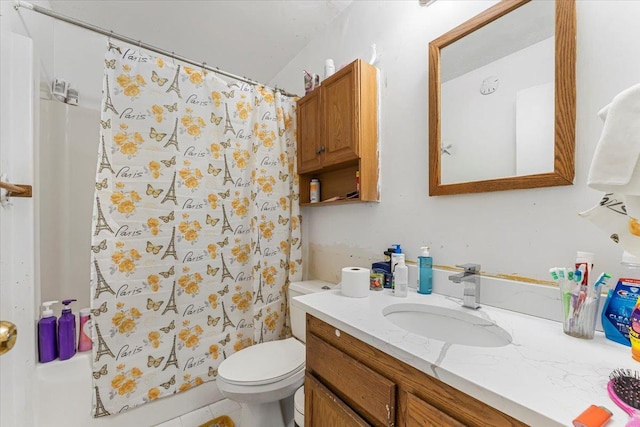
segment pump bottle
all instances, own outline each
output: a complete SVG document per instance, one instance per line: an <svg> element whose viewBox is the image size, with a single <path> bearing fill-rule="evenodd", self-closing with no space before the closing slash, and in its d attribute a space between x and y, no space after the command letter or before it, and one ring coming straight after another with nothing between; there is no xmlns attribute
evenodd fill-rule
<svg viewBox="0 0 640 427"><path fill-rule="evenodd" d="M395 267L394 274L394 295L400 297L408 297L408 269L405 264L404 257L401 257Z"/></svg>
<svg viewBox="0 0 640 427"><path fill-rule="evenodd" d="M423 294L431 294L432 292L433 263L432 258L429 253L429 247L421 247L421 254L418 258L419 262L419 274L418 293Z"/></svg>
<svg viewBox="0 0 640 427"><path fill-rule="evenodd" d="M47 301L42 304L44 308L41 318L38 323L38 340L39 362L42 363L47 363L57 358L57 320L50 305L57 303L59 301Z"/></svg>
<svg viewBox="0 0 640 427"><path fill-rule="evenodd" d="M76 343L75 339L76 335L76 321L75 316L69 306L72 302L77 301L74 299L70 299L68 300L63 300L62 304L66 307L62 310L62 314L58 323L58 344L59 360L65 360L71 358L76 352Z"/></svg>

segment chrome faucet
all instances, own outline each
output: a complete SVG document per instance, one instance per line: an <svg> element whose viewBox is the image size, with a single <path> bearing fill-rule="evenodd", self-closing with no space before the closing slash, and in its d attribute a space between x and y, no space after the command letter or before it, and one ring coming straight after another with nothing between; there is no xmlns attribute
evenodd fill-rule
<svg viewBox="0 0 640 427"><path fill-rule="evenodd" d="M478 303L480 292L480 264L464 264L462 265L455 265L464 269L464 271L454 275L450 275L449 279L455 283L464 283L463 300L462 306L473 309L477 309L481 306Z"/></svg>

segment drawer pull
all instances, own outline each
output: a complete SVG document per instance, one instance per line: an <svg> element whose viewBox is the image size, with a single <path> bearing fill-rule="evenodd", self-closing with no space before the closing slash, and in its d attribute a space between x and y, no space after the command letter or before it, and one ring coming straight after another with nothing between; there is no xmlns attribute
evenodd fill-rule
<svg viewBox="0 0 640 427"><path fill-rule="evenodd" d="M338 337L339 338L341 334L340 330L339 329L335 329L335 333L336 337Z"/></svg>

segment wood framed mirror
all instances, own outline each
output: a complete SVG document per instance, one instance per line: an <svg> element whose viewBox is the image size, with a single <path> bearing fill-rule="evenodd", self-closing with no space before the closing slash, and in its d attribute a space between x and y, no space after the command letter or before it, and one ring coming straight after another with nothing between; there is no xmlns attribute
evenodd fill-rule
<svg viewBox="0 0 640 427"><path fill-rule="evenodd" d="M573 184L575 165L575 107L576 17L575 0L536 1L524 0L504 0L429 43L429 196L485 192L567 185ZM548 146L543 145L547 134Z"/></svg>

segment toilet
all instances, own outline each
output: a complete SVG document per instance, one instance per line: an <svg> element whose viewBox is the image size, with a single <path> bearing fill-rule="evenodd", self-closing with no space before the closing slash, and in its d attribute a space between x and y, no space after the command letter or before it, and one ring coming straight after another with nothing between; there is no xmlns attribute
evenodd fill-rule
<svg viewBox="0 0 640 427"><path fill-rule="evenodd" d="M238 351L223 361L218 368L217 385L223 396L241 404L240 427L285 427L285 421L294 421L300 427L304 426L304 391L303 387L305 371L305 338L306 328L305 311L290 305L290 318L293 337L288 339L257 344ZM293 282L289 286L288 302L294 297L330 289L334 285L318 280ZM288 413L293 399L293 417Z"/></svg>

